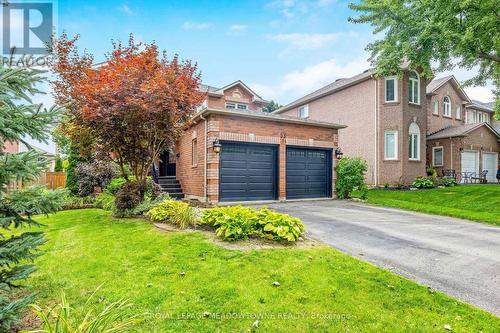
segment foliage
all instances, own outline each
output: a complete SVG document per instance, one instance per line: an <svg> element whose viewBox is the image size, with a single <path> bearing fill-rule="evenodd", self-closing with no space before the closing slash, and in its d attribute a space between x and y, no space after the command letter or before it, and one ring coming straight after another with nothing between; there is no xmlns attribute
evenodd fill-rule
<svg viewBox="0 0 500 333"><path fill-rule="evenodd" d="M273 112L282 107L283 106L273 100L272 100L261 110L264 112L270 113Z"/></svg>
<svg viewBox="0 0 500 333"><path fill-rule="evenodd" d="M238 206L231 206L227 207L218 207L204 210L201 221L202 223L211 227L216 231L217 236L218 236L225 240L236 240L245 239L255 232L255 226L258 221L257 211L253 208Z"/></svg>
<svg viewBox="0 0 500 333"><path fill-rule="evenodd" d="M336 187L336 191L339 198L344 199L350 198L353 191L357 190L361 192L361 197L366 198L367 189L364 176L367 170L367 163L363 159L355 157L356 158L343 157L338 163L336 169L337 174Z"/></svg>
<svg viewBox="0 0 500 333"><path fill-rule="evenodd" d="M435 178L435 182L436 186L452 187L453 186L457 185L456 179L444 177L439 177L441 178Z"/></svg>
<svg viewBox="0 0 500 333"><path fill-rule="evenodd" d="M435 187L434 178L432 177L418 177L412 184L412 186L418 188L433 188Z"/></svg>
<svg viewBox="0 0 500 333"><path fill-rule="evenodd" d="M57 157L55 162L54 171L55 172L62 172L63 170L63 163L60 157Z"/></svg>
<svg viewBox="0 0 500 333"><path fill-rule="evenodd" d="M110 211L114 211L113 210L115 206L115 198L112 194L105 192L101 193L95 197L94 204L95 207L98 208Z"/></svg>
<svg viewBox="0 0 500 333"><path fill-rule="evenodd" d="M219 207L204 210L201 221L202 223L215 229L217 235L225 240L234 240L245 239L251 236L256 236L276 240L296 241L305 229L300 219L283 214L264 208L258 210L249 207L235 206Z"/></svg>
<svg viewBox="0 0 500 333"><path fill-rule="evenodd" d="M10 230L39 225L32 217L38 214L47 214L59 209L63 190L48 191L41 187L33 187L8 193L7 188L9 183L20 180L28 181L36 179L47 166L47 160L39 153L34 150L20 153L4 153L5 142L22 142L26 136L39 141L47 142L47 135L50 125L57 120L61 111L57 108L45 109L40 105L34 105L29 96L39 93L35 86L43 81L43 72L31 69L0 66L0 331L10 331L11 325L17 321L17 317L22 308L31 302L31 296L13 297L13 289L19 287L19 281L27 278L36 269L31 263L39 255L38 248L45 242L43 233L39 231L22 232Z"/></svg>
<svg viewBox="0 0 500 333"><path fill-rule="evenodd" d="M136 180L134 176L130 176L128 181L127 179L123 177L119 177L112 179L110 183L107 186L105 190L109 193L115 195L116 195L119 190L129 181L134 181Z"/></svg>
<svg viewBox="0 0 500 333"><path fill-rule="evenodd" d="M262 237L275 240L297 241L306 228L301 222L299 218L289 216L289 215L276 212L267 208L263 208L257 212L258 219L257 224L258 229L257 233Z"/></svg>
<svg viewBox="0 0 500 333"><path fill-rule="evenodd" d="M135 216L144 215L149 211L165 200L171 200L170 196L166 193L160 193L159 195L153 198L149 197L146 193L144 200L138 205L133 209L131 213Z"/></svg>
<svg viewBox="0 0 500 333"><path fill-rule="evenodd" d="M197 218L196 210L187 203L170 199L168 199L163 201L150 210L149 210L147 214L153 222L164 222L171 223L177 226L182 229L184 229L190 226L194 226L198 223Z"/></svg>
<svg viewBox="0 0 500 333"><path fill-rule="evenodd" d="M115 199L115 206L117 210L117 215L121 215L134 208L140 204L143 200L147 189L146 181L128 181L117 193Z"/></svg>
<svg viewBox="0 0 500 333"><path fill-rule="evenodd" d="M205 94L198 91L200 76L196 65L189 61L181 61L176 54L170 61L164 51L161 55L155 43L149 44L136 43L131 35L128 44L113 43L113 49L104 64L98 67L93 67L93 57L86 53L79 55L76 43L78 38L70 39L64 34L54 44L54 59L52 69L57 76L53 86L57 101L68 105L67 123L69 127L79 126L89 132L98 148L112 158L120 167L121 173L125 176L125 165L129 165L133 175L140 181L145 178L153 162L158 159L160 153L171 147L181 133L183 126L201 102L205 99Z"/></svg>
<svg viewBox="0 0 500 333"><path fill-rule="evenodd" d="M129 332L132 327L140 323L142 315L133 314L132 303L125 299L103 304L91 305L95 302L94 297L99 289L98 287L90 296L85 303L85 307L89 309L84 313L79 313L71 306L67 300L64 292L62 292L60 303L44 309L37 305L32 305L33 311L42 322L42 329L31 331L33 333L92 333L111 332L115 333L124 332Z"/></svg>
<svg viewBox="0 0 500 333"><path fill-rule="evenodd" d="M370 23L374 28L374 34L383 34L383 38L369 44L366 49L371 52L371 60L380 75L390 75L401 70L401 64L408 60L410 69L422 69L424 77L429 78L433 77L432 65L437 64L437 71L447 71L456 66L468 69L478 66L479 70L476 76L466 82L466 84L485 85L488 80L492 80L496 87L497 101L500 93L500 38L498 0L447 0L425 1L412 0L408 1L391 1L363 0L358 4L350 3L350 8L361 13L358 18L348 18L353 23ZM500 110L497 103L496 110Z"/></svg>
<svg viewBox="0 0 500 333"><path fill-rule="evenodd" d="M438 176L437 172L432 166L428 166L426 169L427 176L430 176L434 178Z"/></svg>
<svg viewBox="0 0 500 333"><path fill-rule="evenodd" d="M64 200L61 208L64 210L80 209L87 208L93 208L95 205L95 197L91 196L82 197L78 196L69 195L64 197Z"/></svg>
<svg viewBox="0 0 500 333"><path fill-rule="evenodd" d="M89 163L92 161L92 157L89 155L82 155L76 145L76 144L72 143L69 148L68 161L68 165L66 171L67 172L66 185L65 185L72 195L77 195L79 190L78 179L75 168L81 163Z"/></svg>
<svg viewBox="0 0 500 333"><path fill-rule="evenodd" d="M78 196L87 196L93 194L95 187L100 187L103 189L110 183L117 174L115 166L111 162L97 161L97 160L91 163L82 163L78 164L75 170L75 175L77 179L78 189Z"/></svg>

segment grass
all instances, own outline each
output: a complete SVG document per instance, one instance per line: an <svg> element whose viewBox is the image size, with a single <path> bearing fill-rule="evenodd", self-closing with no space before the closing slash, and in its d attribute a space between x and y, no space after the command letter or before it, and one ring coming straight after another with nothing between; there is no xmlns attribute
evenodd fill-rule
<svg viewBox="0 0 500 333"><path fill-rule="evenodd" d="M376 189L369 190L367 202L371 204L386 206L427 213L456 217L500 226L500 185L460 185L460 186L438 189L411 191L404 191Z"/></svg>
<svg viewBox="0 0 500 333"><path fill-rule="evenodd" d="M110 302L126 296L134 305L134 312L150 314L136 330L142 332L332 332L340 331L363 332L416 332L445 331L444 324L450 324L454 332L495 332L500 325L500 318L417 284L353 258L327 247L295 248L243 251L228 250L208 242L203 234L194 232L163 233L141 219L114 219L105 211L94 209L61 212L39 220L48 226L44 228L48 239L44 255L37 260L38 271L27 281L29 288L37 292L41 304L54 304L64 288L69 302L79 309L98 285L103 284L98 296ZM233 319L223 319L229 314L239 314ZM256 329L251 326L258 318L260 322ZM273 286L273 281L279 281L280 287Z"/></svg>

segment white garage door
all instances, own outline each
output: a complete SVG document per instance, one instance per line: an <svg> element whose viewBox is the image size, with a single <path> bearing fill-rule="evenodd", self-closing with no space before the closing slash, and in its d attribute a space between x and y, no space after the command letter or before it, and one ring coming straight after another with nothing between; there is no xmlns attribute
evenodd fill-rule
<svg viewBox="0 0 500 333"><path fill-rule="evenodd" d="M479 170L479 155L477 151L463 151L461 155L461 171L464 172L475 172L477 177Z"/></svg>
<svg viewBox="0 0 500 333"><path fill-rule="evenodd" d="M487 181L490 182L496 182L496 172L498 164L498 154L496 153L483 153L483 170L487 170L488 171L487 176Z"/></svg>

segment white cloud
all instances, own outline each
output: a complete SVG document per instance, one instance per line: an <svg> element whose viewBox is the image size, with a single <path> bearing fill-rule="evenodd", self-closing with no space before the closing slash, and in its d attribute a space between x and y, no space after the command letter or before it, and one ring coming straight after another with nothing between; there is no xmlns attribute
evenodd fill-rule
<svg viewBox="0 0 500 333"><path fill-rule="evenodd" d="M251 87L264 98L276 100L283 104L301 97L337 80L335 79L349 77L355 75L369 68L369 63L363 58L359 58L340 65L337 60L333 59L316 64L308 66L301 70L292 72L285 74L281 80L275 84L268 85L262 84L251 84Z"/></svg>
<svg viewBox="0 0 500 333"><path fill-rule="evenodd" d="M229 27L229 31L228 34L231 35L240 35L242 34L247 30L248 26L246 25L238 24L234 24Z"/></svg>
<svg viewBox="0 0 500 333"><path fill-rule="evenodd" d="M134 13L130 7L126 4L124 4L119 7L119 9L120 11L128 15L134 15Z"/></svg>
<svg viewBox="0 0 500 333"><path fill-rule="evenodd" d="M209 28L213 25L211 23L205 22L201 22L185 21L183 25L183 29L188 30L204 30Z"/></svg>
<svg viewBox="0 0 500 333"><path fill-rule="evenodd" d="M295 17L300 14L301 15L308 13L308 6L307 1L289 0L276 0L268 3L266 7L273 8L277 9L285 18L290 19Z"/></svg>
<svg viewBox="0 0 500 333"><path fill-rule="evenodd" d="M270 40L285 42L289 43L289 48L288 46L287 51L294 50L298 50L313 49L320 48L327 44L335 41L341 36L346 35L343 33L313 34L301 33L291 33L289 34L283 34L267 35L266 38Z"/></svg>

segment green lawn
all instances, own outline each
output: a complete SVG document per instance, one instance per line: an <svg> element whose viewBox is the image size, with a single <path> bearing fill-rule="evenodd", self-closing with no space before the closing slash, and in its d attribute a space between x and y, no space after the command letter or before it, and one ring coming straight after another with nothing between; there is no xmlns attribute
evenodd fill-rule
<svg viewBox="0 0 500 333"><path fill-rule="evenodd" d="M109 301L125 297L132 301L138 313L148 312L152 315L137 328L142 332L250 332L256 316L264 316L256 332L334 332L339 331L362 332L445 332L444 325L449 323L455 332L498 332L499 318L402 278L327 247L295 248L243 251L227 250L209 242L202 233L163 233L143 220L129 219L113 219L108 212L98 210L64 211L40 220L47 225L45 229L49 242L45 245L46 253L37 260L38 271L26 282L32 290L39 293L39 303L52 305L64 288L69 300L78 309L90 293L100 284L104 284L98 295ZM241 314L244 319L219 319L229 313ZM202 317L190 320L178 320L177 316ZM277 288L271 284L277 280L281 285ZM208 318L203 318L204 311L212 315ZM186 272L183 278L179 272Z"/></svg>
<svg viewBox="0 0 500 333"><path fill-rule="evenodd" d="M397 191L378 189L368 191L368 203L378 205L400 208L420 212L450 216L472 220L496 225L500 225L500 185L463 185L453 187L438 189L411 191Z"/></svg>

